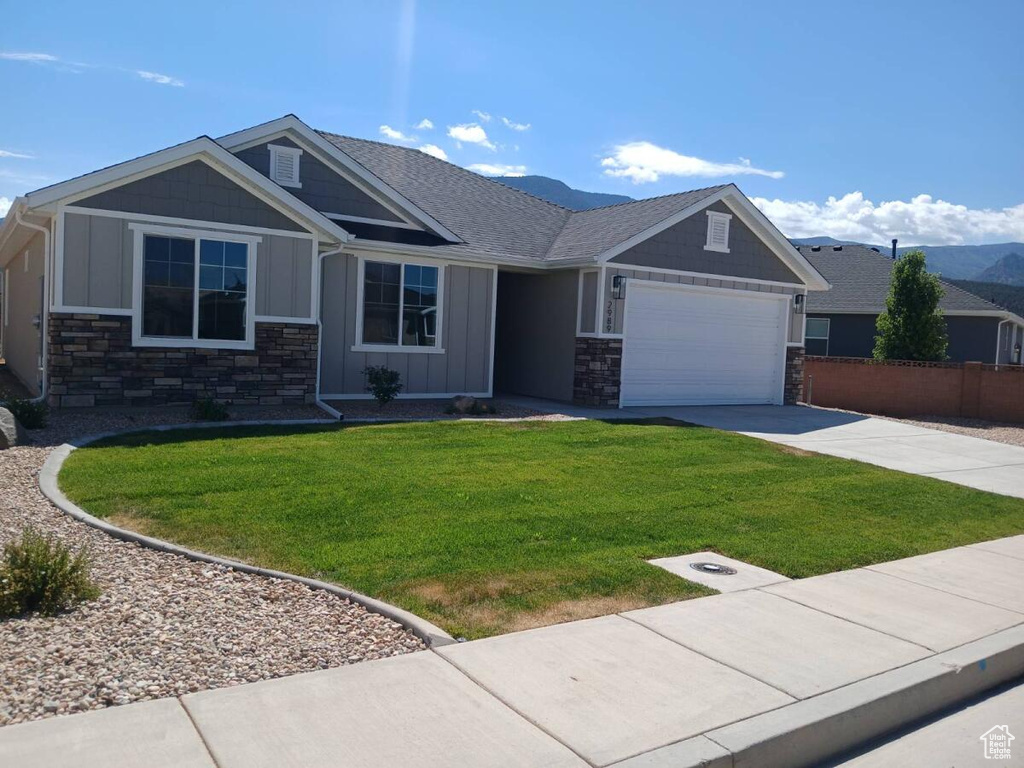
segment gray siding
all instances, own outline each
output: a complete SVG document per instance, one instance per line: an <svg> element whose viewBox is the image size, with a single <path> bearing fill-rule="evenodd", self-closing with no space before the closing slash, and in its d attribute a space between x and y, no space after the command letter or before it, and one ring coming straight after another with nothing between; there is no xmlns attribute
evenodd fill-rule
<svg viewBox="0 0 1024 768"><path fill-rule="evenodd" d="M63 305L101 309L130 309L132 305L132 290L134 234L130 228L131 220L98 215L66 213L64 217ZM255 290L256 314L293 318L309 318L311 314L313 260L312 241L306 238L272 235L264 235L258 245Z"/></svg>
<svg viewBox="0 0 1024 768"><path fill-rule="evenodd" d="M289 192L315 209L324 212L394 221L402 221L385 207L315 157L308 151L304 150L300 158L300 188L287 187ZM265 144L259 144L236 153L238 158L262 174L269 177L270 169L270 144L293 147L299 146L294 142L282 136Z"/></svg>
<svg viewBox="0 0 1024 768"><path fill-rule="evenodd" d="M503 272L499 274L498 295L498 311L495 368L495 387L497 391L572 402L575 359L575 347L578 288L578 270L567 270L542 274Z"/></svg>
<svg viewBox="0 0 1024 768"><path fill-rule="evenodd" d="M723 202L717 202L610 260L617 263L718 275L802 284L802 280L787 267L756 234L751 231ZM732 214L729 236L729 253L705 250L708 223L707 210Z"/></svg>
<svg viewBox="0 0 1024 768"><path fill-rule="evenodd" d="M793 288L732 280L704 278L673 274L616 268L608 270L605 285L602 316L603 332L621 334L624 320L624 303L628 301L629 287L627 282L626 300L617 300L612 298L612 277L618 273L632 279L690 285L704 286L791 295L801 291ZM801 340L802 326L803 321L802 316L795 313L790 301L790 316L788 341L796 343Z"/></svg>
<svg viewBox="0 0 1024 768"><path fill-rule="evenodd" d="M599 271L583 272L582 279L582 292L580 306L580 333L596 333L596 316L600 275Z"/></svg>
<svg viewBox="0 0 1024 768"><path fill-rule="evenodd" d="M947 350L948 359L953 362L975 361L985 363L995 363L998 317L947 316L946 321L949 344ZM828 350L828 356L872 358L875 342L877 314L843 314L809 313L807 317L826 317L830 319ZM823 353L816 346L809 353Z"/></svg>
<svg viewBox="0 0 1024 768"><path fill-rule="evenodd" d="M353 352L352 347L357 344L356 331L358 264L354 256L338 255L324 258L322 288L321 393L325 396L366 395L363 369L368 366L384 365L400 372L404 386L403 394L427 396L448 393L485 393L490 387L494 269L449 265L444 268L444 291L441 322L441 346L446 353L375 353Z"/></svg>
<svg viewBox="0 0 1024 768"><path fill-rule="evenodd" d="M78 207L94 208L285 230L302 231L301 226L203 162L196 160L101 193L77 202Z"/></svg>
<svg viewBox="0 0 1024 768"><path fill-rule="evenodd" d="M3 330L3 356L8 366L34 396L40 393L41 376L39 361L41 350L42 326L37 327L32 323L35 317L42 319L43 307L41 285L45 260L43 235L39 233L7 265L7 283L4 287L4 301L9 303L7 310L8 323ZM24 255L28 252L28 270L26 273ZM0 323L4 317L0 313Z"/></svg>

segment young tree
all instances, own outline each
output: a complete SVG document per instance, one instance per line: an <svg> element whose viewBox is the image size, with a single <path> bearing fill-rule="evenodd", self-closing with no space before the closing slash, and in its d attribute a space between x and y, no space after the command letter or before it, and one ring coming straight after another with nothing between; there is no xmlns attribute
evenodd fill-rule
<svg viewBox="0 0 1024 768"><path fill-rule="evenodd" d="M886 301L886 309L877 319L877 330L874 359L888 360L945 361L948 341L945 320L938 305L945 291L936 276L926 271L925 254L921 251L910 251L898 258L893 267L890 288Z"/></svg>

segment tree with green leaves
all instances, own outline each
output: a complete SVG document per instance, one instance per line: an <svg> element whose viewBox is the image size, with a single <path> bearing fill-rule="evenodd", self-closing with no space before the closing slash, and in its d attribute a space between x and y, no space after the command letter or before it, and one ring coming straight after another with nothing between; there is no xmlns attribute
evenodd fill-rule
<svg viewBox="0 0 1024 768"><path fill-rule="evenodd" d="M885 311L879 315L876 325L877 332L873 358L883 360L945 361L948 342L946 323L939 306L944 290L938 278L927 271L924 252L917 250L905 253L897 259L893 267Z"/></svg>

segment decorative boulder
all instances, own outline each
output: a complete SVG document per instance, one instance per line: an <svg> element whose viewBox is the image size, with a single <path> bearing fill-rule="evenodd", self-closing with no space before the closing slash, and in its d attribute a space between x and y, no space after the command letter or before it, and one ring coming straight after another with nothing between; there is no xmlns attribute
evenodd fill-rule
<svg viewBox="0 0 1024 768"><path fill-rule="evenodd" d="M471 396L461 395L453 397L450 410L454 413L463 414L473 413L479 411L479 405L477 399Z"/></svg>
<svg viewBox="0 0 1024 768"><path fill-rule="evenodd" d="M10 447L28 442L26 434L22 426L8 408L0 407L0 451Z"/></svg>

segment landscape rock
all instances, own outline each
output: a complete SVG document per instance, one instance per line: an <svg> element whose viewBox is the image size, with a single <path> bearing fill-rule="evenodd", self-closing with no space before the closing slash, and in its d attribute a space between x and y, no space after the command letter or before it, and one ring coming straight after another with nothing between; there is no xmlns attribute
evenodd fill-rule
<svg viewBox="0 0 1024 768"><path fill-rule="evenodd" d="M479 405L477 399L471 396L463 395L459 395L452 398L451 408L453 412L461 414L471 413L478 409Z"/></svg>
<svg viewBox="0 0 1024 768"><path fill-rule="evenodd" d="M13 446L25 444L28 439L24 429L11 411L4 407L0 407L0 450L4 450Z"/></svg>

